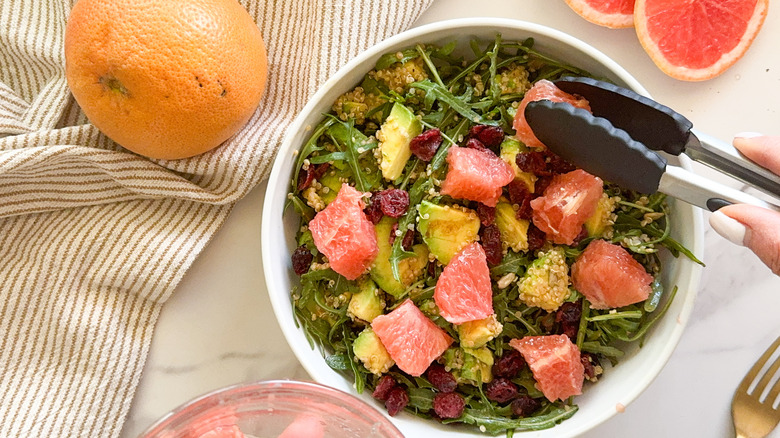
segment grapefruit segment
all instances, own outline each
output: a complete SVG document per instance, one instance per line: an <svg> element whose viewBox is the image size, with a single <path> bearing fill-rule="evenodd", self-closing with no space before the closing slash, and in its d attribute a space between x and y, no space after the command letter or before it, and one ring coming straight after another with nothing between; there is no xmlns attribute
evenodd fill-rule
<svg viewBox="0 0 780 438"><path fill-rule="evenodd" d="M595 24L611 28L628 28L634 25L633 15L634 7L634 0L565 0L569 7L582 17Z"/></svg>
<svg viewBox="0 0 780 438"><path fill-rule="evenodd" d="M483 149L464 148L452 145L448 151L447 160L449 167L442 186L441 193L456 198L465 199L479 202L492 207L496 205L502 192L502 188L514 179L514 169L490 150Z"/></svg>
<svg viewBox="0 0 780 438"><path fill-rule="evenodd" d="M646 300L651 291L652 276L646 272L645 268L630 255L628 251L621 246L609 243L602 240L593 240L587 247L572 266L572 283L576 290L583 294L590 302L593 309L604 309L621 307Z"/></svg>
<svg viewBox="0 0 780 438"><path fill-rule="evenodd" d="M689 81L699 81L712 78L722 73L744 55L761 28L768 10L769 0L696 0L636 0L634 15L636 33L644 49L659 68L665 73L677 79Z"/></svg>
<svg viewBox="0 0 780 438"><path fill-rule="evenodd" d="M347 184L343 184L336 198L310 221L309 225L315 245L328 259L331 269L350 280L354 280L364 273L373 262L379 252L374 227L363 211L365 205L362 200L363 194Z"/></svg>
<svg viewBox="0 0 780 438"><path fill-rule="evenodd" d="M434 299L444 319L453 324L461 324L465 322L484 319L493 314L492 297L492 289L489 268L487 264L485 252L479 243L475 242L465 247L452 258L449 264L445 267L436 283L434 294Z"/></svg>
<svg viewBox="0 0 780 438"><path fill-rule="evenodd" d="M584 377L584 367L581 361L580 351L567 335L528 336L510 340L509 345L520 352L530 368L537 383L538 388L548 400L553 401L559 399L563 400L571 396L581 394Z"/></svg>
<svg viewBox="0 0 780 438"><path fill-rule="evenodd" d="M603 191L603 183L601 179L580 169L554 176L551 182L542 195L529 203L533 211L532 218L534 225L547 234L547 238L558 244L571 245L582 230L584 223L595 212Z"/></svg>
<svg viewBox="0 0 780 438"><path fill-rule="evenodd" d="M555 84L545 79L536 82L525 94L519 105L513 122L513 126L516 131L516 137L528 147L547 148L534 134L530 126L525 119L525 109L529 102L540 100L549 100L553 102L567 102L577 107L591 111L590 106L587 100L562 91Z"/></svg>
<svg viewBox="0 0 780 438"><path fill-rule="evenodd" d="M421 376L433 361L444 353L453 340L448 334L422 313L411 300L408 299L390 313L376 317L371 323L371 327L382 343L387 351L400 369L411 376Z"/></svg>

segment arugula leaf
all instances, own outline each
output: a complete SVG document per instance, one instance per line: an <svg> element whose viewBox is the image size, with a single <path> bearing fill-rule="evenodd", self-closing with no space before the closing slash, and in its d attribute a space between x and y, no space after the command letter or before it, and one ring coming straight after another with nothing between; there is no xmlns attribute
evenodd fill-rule
<svg viewBox="0 0 780 438"><path fill-rule="evenodd" d="M434 98L448 105L472 123L495 126L499 125L496 121L485 119L480 115L471 109L470 104L462 99L454 95L450 92L442 85L426 80L415 82L409 85L415 88L421 89Z"/></svg>

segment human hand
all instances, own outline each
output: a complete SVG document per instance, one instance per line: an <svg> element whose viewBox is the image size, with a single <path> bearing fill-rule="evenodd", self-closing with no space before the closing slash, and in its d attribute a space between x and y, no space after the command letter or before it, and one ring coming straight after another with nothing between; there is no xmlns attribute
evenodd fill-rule
<svg viewBox="0 0 780 438"><path fill-rule="evenodd" d="M753 251L775 274L780 275L780 213L754 206L741 204L735 204L721 208L710 216L709 222L713 229L728 240L736 244L745 246ZM776 174L780 175L780 136L764 136L746 133L737 135L733 142L734 146L751 160Z"/></svg>

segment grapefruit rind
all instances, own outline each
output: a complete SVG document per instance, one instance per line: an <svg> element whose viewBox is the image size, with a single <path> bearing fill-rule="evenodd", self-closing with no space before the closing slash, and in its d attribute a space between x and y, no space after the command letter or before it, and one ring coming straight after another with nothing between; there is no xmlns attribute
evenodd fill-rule
<svg viewBox="0 0 780 438"><path fill-rule="evenodd" d="M766 17L768 8L768 0L757 0L754 11L738 44L731 50L722 54L717 61L706 67L697 68L673 63L663 54L660 43L653 39L648 24L650 20L646 13L648 0L636 0L634 15L634 26L641 45L659 69L669 76L679 80L690 81L704 81L718 76L724 72L743 56L754 40L761 28Z"/></svg>
<svg viewBox="0 0 780 438"><path fill-rule="evenodd" d="M593 7L588 0L565 0L568 6L576 13L589 22L602 26L615 29L624 28L629 28L634 26L634 18L632 13L627 14L620 12L606 12Z"/></svg>

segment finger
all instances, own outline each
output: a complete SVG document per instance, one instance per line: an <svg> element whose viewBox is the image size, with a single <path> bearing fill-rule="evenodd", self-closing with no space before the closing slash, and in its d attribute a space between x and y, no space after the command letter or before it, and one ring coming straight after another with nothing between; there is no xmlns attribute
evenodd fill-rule
<svg viewBox="0 0 780 438"><path fill-rule="evenodd" d="M776 174L780 175L780 136L767 136L746 133L742 134L737 134L733 141L734 148L736 148L751 160L760 165L770 170Z"/></svg>
<svg viewBox="0 0 780 438"><path fill-rule="evenodd" d="M745 246L752 250L775 274L780 275L780 213L749 205L737 204L739 205L731 205L721 208L710 216L710 223L714 230L724 237L736 244Z"/></svg>

